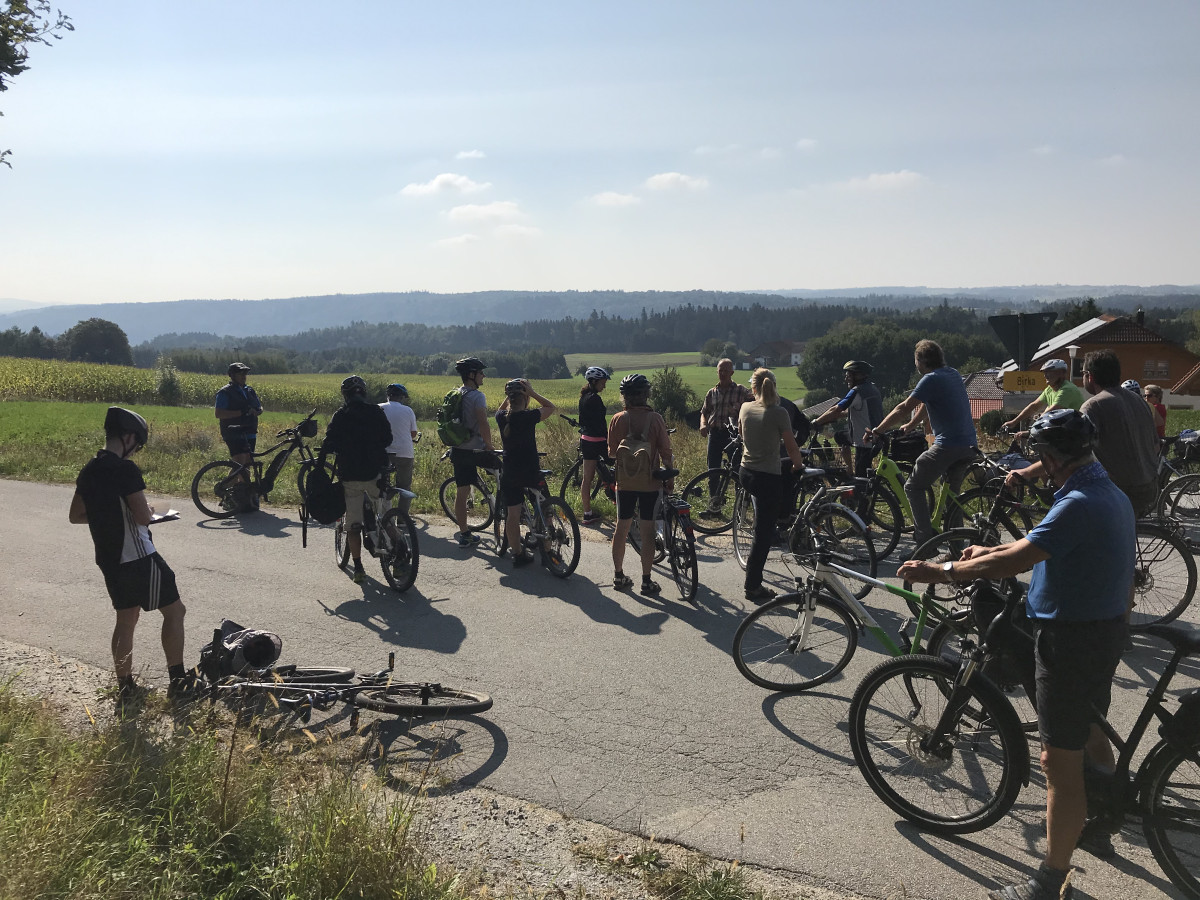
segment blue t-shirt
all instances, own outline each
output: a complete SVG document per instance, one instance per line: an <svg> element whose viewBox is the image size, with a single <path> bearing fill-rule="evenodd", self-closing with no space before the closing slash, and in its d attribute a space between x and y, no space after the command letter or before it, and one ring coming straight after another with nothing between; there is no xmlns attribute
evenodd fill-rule
<svg viewBox="0 0 1200 900"><path fill-rule="evenodd" d="M971 413L970 402L960 374L952 367L944 366L923 375L911 394L926 406L935 436L935 445L945 447L973 447L977 445L977 438Z"/></svg>
<svg viewBox="0 0 1200 900"><path fill-rule="evenodd" d="M1051 556L1035 565L1027 598L1027 611L1030 618L1072 621L1103 621L1123 616L1127 609L1135 566L1135 517L1129 499L1110 479L1099 462L1078 469L1055 495L1055 502L1042 522L1026 536L1030 542Z"/></svg>

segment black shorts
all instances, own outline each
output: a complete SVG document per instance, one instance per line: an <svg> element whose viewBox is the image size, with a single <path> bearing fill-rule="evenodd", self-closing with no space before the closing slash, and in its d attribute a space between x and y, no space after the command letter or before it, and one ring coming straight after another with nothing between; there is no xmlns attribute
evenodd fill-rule
<svg viewBox="0 0 1200 900"><path fill-rule="evenodd" d="M580 451L583 459L588 460L597 460L603 458L607 458L607 441L588 441L581 439L579 443Z"/></svg>
<svg viewBox="0 0 1200 900"><path fill-rule="evenodd" d="M645 521L653 521L655 517L655 510L659 495L659 491L639 492L617 490L617 506L618 518L622 520L633 519L636 510L640 509L640 520Z"/></svg>
<svg viewBox="0 0 1200 900"><path fill-rule="evenodd" d="M1122 618L1095 622L1072 622L1042 621L1035 624L1035 672L1039 731L1044 745L1064 750L1082 750L1086 744L1095 712L1106 716L1110 705L1112 681L1128 637L1128 624Z"/></svg>
<svg viewBox="0 0 1200 900"><path fill-rule="evenodd" d="M169 606L180 599L174 573L157 552L141 559L119 565L104 573L105 583L114 609L121 610L140 606L144 610L148 611Z"/></svg>
<svg viewBox="0 0 1200 900"><path fill-rule="evenodd" d="M224 437L230 456L234 456L253 453L256 446L256 435L247 436L237 435L228 435Z"/></svg>
<svg viewBox="0 0 1200 900"><path fill-rule="evenodd" d="M469 486L475 483L477 476L477 462L479 455L473 450L463 450L452 447L450 459L453 467L455 484L459 486Z"/></svg>
<svg viewBox="0 0 1200 900"><path fill-rule="evenodd" d="M498 505L504 508L523 504L523 493L526 487L538 488L546 498L551 495L545 479L537 469L532 472L519 472L510 474L506 470L499 484L499 494Z"/></svg>

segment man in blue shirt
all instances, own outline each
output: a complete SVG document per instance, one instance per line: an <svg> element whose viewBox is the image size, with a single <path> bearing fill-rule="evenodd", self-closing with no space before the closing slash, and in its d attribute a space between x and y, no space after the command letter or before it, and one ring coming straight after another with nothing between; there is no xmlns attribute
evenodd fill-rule
<svg viewBox="0 0 1200 900"><path fill-rule="evenodd" d="M228 368L229 383L217 392L215 400L215 416L219 420L222 438L226 443L232 461L242 466L250 466L256 445L257 421L264 409L253 388L246 384L250 367L240 362L233 362ZM258 509L258 496L248 492L243 502L246 509ZM249 485L249 479L243 472L242 481Z"/></svg>
<svg viewBox="0 0 1200 900"><path fill-rule="evenodd" d="M866 431L867 438L873 438L875 433L885 431L906 416L911 418L902 428L907 431L915 427L922 416L921 405L928 416L935 438L935 445L920 455L904 488L913 519L915 541L917 548L934 536L926 492L940 476L946 476L953 491L958 493L968 462L978 455L976 434L969 401L962 378L958 371L946 365L942 347L932 340L921 340L915 346L915 365L922 377L909 397L896 406L878 425Z"/></svg>
<svg viewBox="0 0 1200 900"><path fill-rule="evenodd" d="M1047 844L1045 860L1032 880L989 893L992 900L1045 900L1071 897L1074 891L1066 880L1073 852L1083 832L1088 808L1084 783L1084 756L1101 777L1116 767L1112 747L1093 720L1093 709L1107 715L1113 677L1128 635L1126 617L1133 586L1136 536L1133 506L1093 456L1096 427L1077 410L1057 410L1041 416L1030 429L1031 445L1039 454L1045 471L1059 488L1049 514L1024 539L998 547L968 547L957 562L936 563L912 561L902 564L897 575L912 582L929 583L1011 577L1032 567L1033 573L1026 603L1028 615L1034 620L1036 701L1042 748L1041 763L1047 782ZM1112 853L1107 840L1096 839L1093 852Z"/></svg>

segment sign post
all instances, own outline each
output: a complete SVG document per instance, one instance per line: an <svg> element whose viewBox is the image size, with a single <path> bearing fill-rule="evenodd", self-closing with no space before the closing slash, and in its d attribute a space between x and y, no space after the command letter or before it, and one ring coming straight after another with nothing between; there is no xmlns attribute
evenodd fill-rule
<svg viewBox="0 0 1200 900"><path fill-rule="evenodd" d="M1045 313L1023 313L1006 315L990 316L988 321L1016 363L1019 371L1027 370L1035 353L1048 336L1057 316L1055 312Z"/></svg>

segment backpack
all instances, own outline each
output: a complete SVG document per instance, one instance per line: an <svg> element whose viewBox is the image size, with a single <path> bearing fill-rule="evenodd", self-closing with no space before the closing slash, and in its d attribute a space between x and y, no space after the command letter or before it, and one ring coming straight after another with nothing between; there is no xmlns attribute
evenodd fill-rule
<svg viewBox="0 0 1200 900"><path fill-rule="evenodd" d="M334 481L331 477L324 456L320 456L316 465L310 467L306 483L306 490L302 510L302 519L306 521L309 517L322 524L332 524L345 514L345 501L343 485L340 481Z"/></svg>
<svg viewBox="0 0 1200 900"><path fill-rule="evenodd" d="M627 413L628 432L619 444L615 455L618 490L637 492L649 492L658 490L658 484L653 477L652 456L651 445L647 438L647 427L651 413L645 410L641 428L636 434L633 427L633 412Z"/></svg>
<svg viewBox="0 0 1200 900"><path fill-rule="evenodd" d="M280 656L282 643L278 635L270 632L245 628L230 620L224 618L219 629L215 629L212 641L201 648L199 669L208 680L215 683L225 677L242 673L247 669L264 669L274 664Z"/></svg>
<svg viewBox="0 0 1200 900"><path fill-rule="evenodd" d="M456 447L466 442L471 436L471 432L462 422L462 405L464 393L461 389L457 388L447 392L437 412L437 432L439 438L445 446Z"/></svg>

